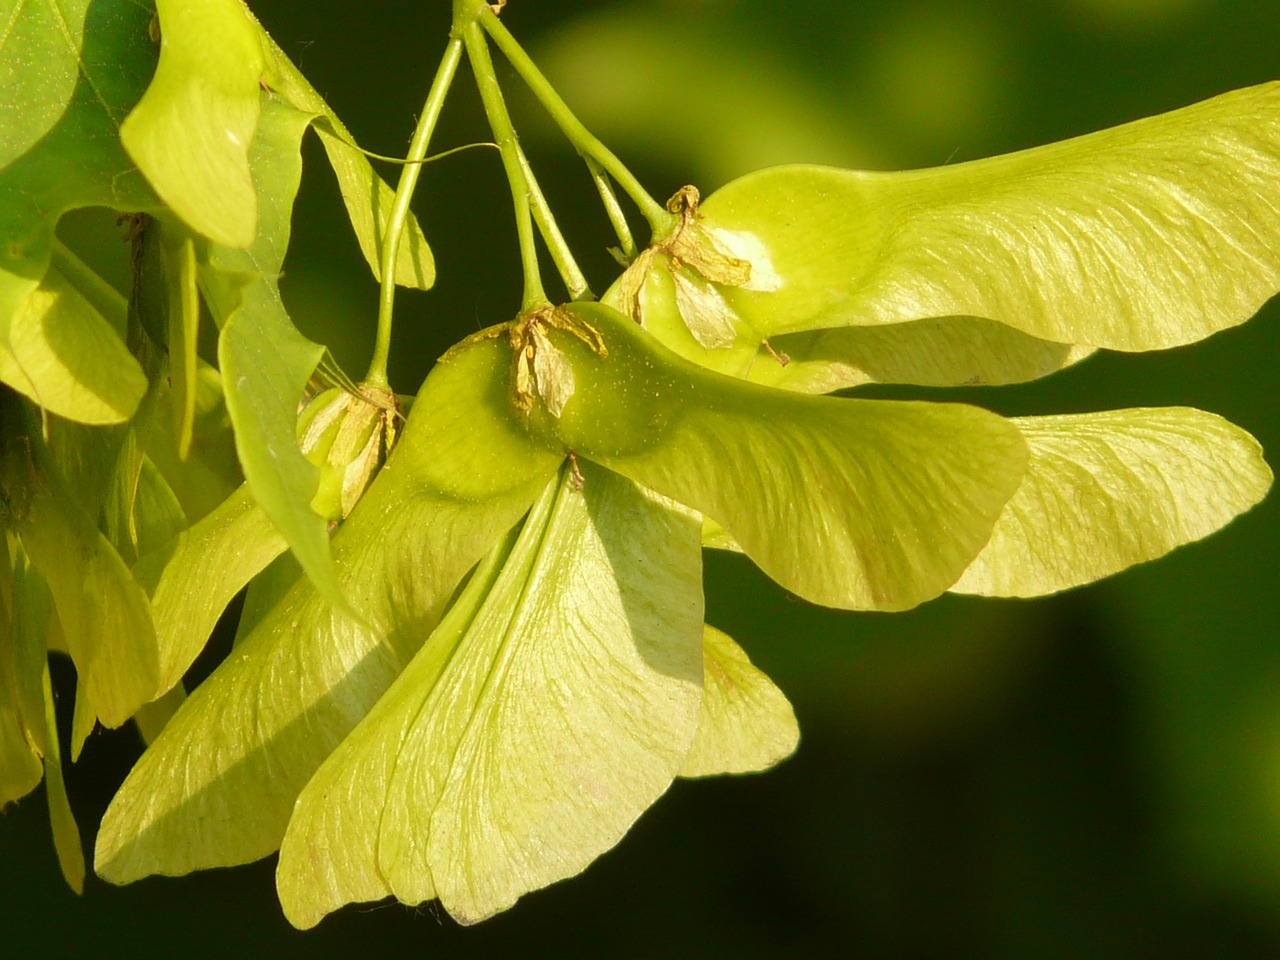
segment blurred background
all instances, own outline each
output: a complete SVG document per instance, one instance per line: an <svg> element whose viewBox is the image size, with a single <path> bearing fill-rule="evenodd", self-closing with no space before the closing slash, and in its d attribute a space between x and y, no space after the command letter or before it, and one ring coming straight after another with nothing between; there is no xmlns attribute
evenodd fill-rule
<svg viewBox="0 0 1280 960"><path fill-rule="evenodd" d="M7 957L476 957L1259 958L1280 956L1280 504L1275 496L1216 537L1092 587L1033 603L944 598L905 615L851 615L817 609L787 596L738 556L707 555L708 620L734 636L792 699L803 731L799 753L767 775L677 783L617 847L578 878L526 897L511 912L464 931L435 908L350 907L306 934L291 930L278 912L270 863L114 889L91 877L82 899L68 892L57 870L41 791L0 815L0 955ZM586 121L661 199L689 181L708 191L745 171L783 161L810 161L885 169L955 162L1080 134L1280 76L1280 18L1273 0L922 0L894 4L784 0L510 0L504 17ZM402 153L448 32L447 3L250 0L257 15L369 150ZM398 391L413 393L438 353L467 332L510 318L519 303L519 263L498 156L476 149L428 165L414 204L436 253L440 282L430 294L400 293L391 377ZM1035 385L950 393L1012 415L1182 403L1218 412L1254 433L1278 463L1280 314L1274 303L1250 324L1189 348L1144 356L1104 355ZM322 154L311 141L283 292L297 323L358 375L368 360L377 294L345 221ZM516 120L539 175L598 292L617 274L604 249L613 241L584 170L510 79ZM97 819L141 746L129 730L93 736L69 783L89 851ZM463 73L434 144L437 149L486 138L472 85ZM86 213L67 225L87 237L105 222Z"/></svg>

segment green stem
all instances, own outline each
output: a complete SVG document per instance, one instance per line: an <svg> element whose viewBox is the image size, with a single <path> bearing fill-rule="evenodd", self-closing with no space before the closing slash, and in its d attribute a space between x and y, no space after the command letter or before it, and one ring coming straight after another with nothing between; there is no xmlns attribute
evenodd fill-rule
<svg viewBox="0 0 1280 960"><path fill-rule="evenodd" d="M51 261L78 292L107 319L123 338L126 332L128 304L126 298L96 273L59 240L55 239Z"/></svg>
<svg viewBox="0 0 1280 960"><path fill-rule="evenodd" d="M523 150L517 141L516 148L528 188L534 220L572 300L594 299L587 281L575 259L557 223Z"/></svg>
<svg viewBox="0 0 1280 960"><path fill-rule="evenodd" d="M652 197L618 158L581 123L516 40L495 15L481 16L477 19L529 88L581 155L595 160L619 185L637 206L649 224L655 237L663 236L671 230L678 219Z"/></svg>
<svg viewBox="0 0 1280 960"><path fill-rule="evenodd" d="M391 212L383 239L381 266L381 287L376 338L373 354L365 381L373 387L389 388L386 369L389 354L400 240L409 216L409 207L430 141L461 57L462 43L455 38L450 40L431 86L399 178Z"/></svg>
<svg viewBox="0 0 1280 960"><path fill-rule="evenodd" d="M638 249L623 211L619 203L608 175L598 162L591 157L587 157L586 162L618 241L622 252L628 262L633 261L638 254Z"/></svg>
<svg viewBox="0 0 1280 960"><path fill-rule="evenodd" d="M485 35L474 18L461 26L461 31L489 125L499 148L512 195L524 277L524 290L521 312L527 312L549 303L542 285L533 228L531 206L531 191L522 165L514 128L510 119L489 52ZM491 15L478 18L482 20L493 19Z"/></svg>

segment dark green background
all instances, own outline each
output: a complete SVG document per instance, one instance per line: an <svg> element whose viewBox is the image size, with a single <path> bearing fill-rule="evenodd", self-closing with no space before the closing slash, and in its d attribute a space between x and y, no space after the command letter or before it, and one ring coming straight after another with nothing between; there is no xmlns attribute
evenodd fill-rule
<svg viewBox="0 0 1280 960"><path fill-rule="evenodd" d="M766 776L677 783L621 844L578 878L524 898L511 912L466 931L432 908L352 907L305 934L292 931L277 910L270 863L116 890L92 878L82 899L67 892L54 861L41 791L0 817L0 957L796 957L993 958L1272 957L1280 955L1280 507L1274 497L1218 536L1094 587L1031 603L946 598L904 615L847 615L815 609L785 595L737 556L707 555L708 620L730 632L793 699L804 736L798 755ZM577 3L512 0L504 18L562 84L566 98L660 197L691 180L707 190L752 167L794 159L889 168L957 161L1054 140L1182 105L1232 88L1280 77L1280 13L1272 0L1075 0L872 3L694 0ZM257 0L253 9L370 150L402 152L446 37L448 4ZM415 205L437 257L441 282L431 294L401 294L391 376L401 392L413 392L435 356L459 336L510 317L519 301L518 262L500 165L493 151L471 150L427 167ZM1280 452L1280 409L1274 388L1280 329L1274 303L1250 324L1193 347L1150 356L1105 355L1038 385L963 394L1004 413L1065 412L1133 405L1189 404L1222 413ZM358 374L367 358L377 294L341 216L332 182L312 143L284 288L297 322ZM518 95L515 116L540 176L597 289L610 282L609 231L576 160ZM129 731L95 736L69 777L90 850L93 825L139 747ZM441 148L486 137L465 72L435 142ZM67 229L117 239L101 218L78 216Z"/></svg>

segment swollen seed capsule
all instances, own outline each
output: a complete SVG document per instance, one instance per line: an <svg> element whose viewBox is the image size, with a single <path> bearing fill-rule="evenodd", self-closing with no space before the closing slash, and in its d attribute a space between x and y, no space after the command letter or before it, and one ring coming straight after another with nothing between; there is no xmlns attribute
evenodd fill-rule
<svg viewBox="0 0 1280 960"><path fill-rule="evenodd" d="M670 412L678 410L687 389L677 370L666 365L652 351L652 341L627 318L605 305L577 303L559 308L561 321L545 327L542 334L557 351L557 362L567 369L574 385L573 393L556 410L544 395L521 411L531 435L548 445L592 457L596 455L617 456L648 449L661 442ZM665 404L654 404L659 396Z"/></svg>

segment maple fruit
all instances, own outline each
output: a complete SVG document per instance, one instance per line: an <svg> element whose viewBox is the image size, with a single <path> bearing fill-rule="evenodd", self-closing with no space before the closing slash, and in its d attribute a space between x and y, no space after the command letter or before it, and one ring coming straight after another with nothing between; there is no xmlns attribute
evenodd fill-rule
<svg viewBox="0 0 1280 960"><path fill-rule="evenodd" d="M1210 534L1264 498L1273 477L1250 434L1210 413L1174 407L1007 419L972 405L823 395L872 381L942 386L1034 380L1100 350L1144 351L1190 343L1247 320L1280 286L1280 83L1265 84L1080 139L936 170L881 174L802 165L759 170L705 197L689 186L661 205L572 114L487 3L455 0L452 32L395 191L381 181L344 126L238 0L144 4L76 3L70 43L35 2L18 11L6 53L21 68L53 49L46 82L17 87L0 153L0 525L0 803L20 799L46 778L59 862L77 890L85 869L62 780L46 658L69 653L79 677L71 758L95 726L136 722L150 743L101 821L94 869L112 883L245 862L281 851L276 879L285 915L304 928L352 900L440 901L462 923L494 915L528 891L577 873L616 842L676 777L763 770L789 755L799 736L790 704L729 637L705 622L702 548L740 550L787 590L814 603L850 610L906 610L948 591L1029 598L1090 582ZM396 284L429 289L435 262L408 202L462 57L470 63L511 191L525 286L518 310L442 355L407 409L386 383ZM307 130L319 135L382 297L374 361L358 381L293 326L278 291ZM588 162L625 265L596 303L519 144L490 55L496 46ZM131 222L133 289L115 291L56 236L59 217L82 206L108 206ZM189 696L181 681L231 599L247 588L234 651ZM553 304L539 275L538 234L573 300ZM653 234L643 250L632 236L614 186L634 204ZM200 354L200 325L216 326L216 357Z"/></svg>

